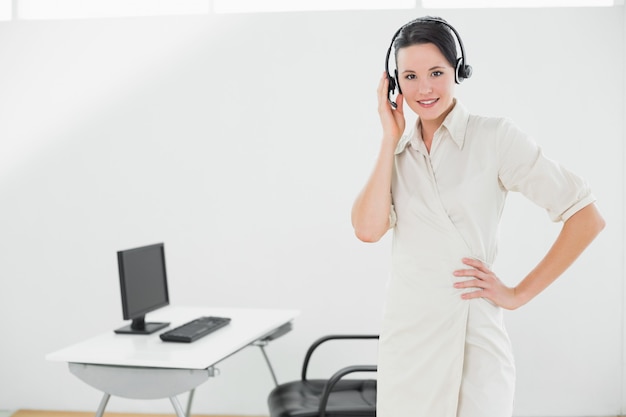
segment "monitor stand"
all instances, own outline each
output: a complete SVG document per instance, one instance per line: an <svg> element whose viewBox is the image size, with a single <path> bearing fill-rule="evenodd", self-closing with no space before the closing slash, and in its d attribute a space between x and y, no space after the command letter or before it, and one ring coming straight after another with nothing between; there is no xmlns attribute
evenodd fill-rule
<svg viewBox="0 0 626 417"><path fill-rule="evenodd" d="M131 324L115 330L115 333L120 334L151 334L170 325L170 322L155 322L145 323L145 316L141 316L132 320Z"/></svg>

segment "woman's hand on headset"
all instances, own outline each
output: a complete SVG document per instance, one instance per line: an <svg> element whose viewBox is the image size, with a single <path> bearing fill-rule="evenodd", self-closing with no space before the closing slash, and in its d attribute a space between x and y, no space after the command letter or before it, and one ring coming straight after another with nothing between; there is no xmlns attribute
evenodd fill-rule
<svg viewBox="0 0 626 417"><path fill-rule="evenodd" d="M393 140L396 145L403 134L405 127L405 120L403 112L403 98L400 93L396 98L397 108L393 108L388 99L388 91L389 81L386 71L384 71L377 90L378 96L378 111L383 129L383 139Z"/></svg>

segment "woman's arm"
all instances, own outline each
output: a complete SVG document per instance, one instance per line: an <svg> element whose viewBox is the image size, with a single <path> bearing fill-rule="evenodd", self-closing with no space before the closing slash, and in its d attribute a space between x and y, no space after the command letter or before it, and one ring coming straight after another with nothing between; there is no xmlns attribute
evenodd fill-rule
<svg viewBox="0 0 626 417"><path fill-rule="evenodd" d="M501 307L512 310L518 308L527 303L539 294L560 276L578 257L606 225L595 204L592 203L571 216L564 224L560 233L550 250L537 266L514 288L506 287L493 272L488 269L483 263L474 259L463 259L463 263L473 268L454 271L454 275L458 277L473 277L473 279L455 284L455 288L478 288L478 291L463 294L461 298L468 299L482 297L490 300Z"/></svg>
<svg viewBox="0 0 626 417"><path fill-rule="evenodd" d="M384 235L389 228L389 220L390 210L392 202L391 197L391 180L393 167L395 147L392 140L383 139L377 161L373 171L365 186L356 199L353 205L352 212L352 223L357 237L364 242L376 242Z"/></svg>
<svg viewBox="0 0 626 417"><path fill-rule="evenodd" d="M354 202L351 215L353 228L357 237L364 242L376 242L385 234L389 227L389 218L391 203L391 182L393 169L395 148L404 131L405 123L403 112L403 102L401 94L397 97L398 109L392 109L387 99L388 80L385 72L379 83L378 90L378 111L383 128L383 138L377 161L373 171L365 186Z"/></svg>

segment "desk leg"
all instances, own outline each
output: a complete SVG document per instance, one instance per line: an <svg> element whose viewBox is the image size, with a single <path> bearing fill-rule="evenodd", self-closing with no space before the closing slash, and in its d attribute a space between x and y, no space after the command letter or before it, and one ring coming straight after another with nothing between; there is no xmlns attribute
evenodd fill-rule
<svg viewBox="0 0 626 417"><path fill-rule="evenodd" d="M177 417L185 417L185 414L176 396L171 396L173 397L169 397L172 404L176 412Z"/></svg>
<svg viewBox="0 0 626 417"><path fill-rule="evenodd" d="M260 349L264 357L270 371L272 377L276 386L280 385L279 384L277 379L275 373L268 356L264 348L265 344L259 343L257 345Z"/></svg>
<svg viewBox="0 0 626 417"><path fill-rule="evenodd" d="M189 392L187 407L185 416L188 417L192 416L191 415L191 408L194 395L195 391L195 388Z"/></svg>
<svg viewBox="0 0 626 417"><path fill-rule="evenodd" d="M103 417L106 406L111 396L109 393L105 393L100 403L96 413L96 417ZM183 410L176 396L171 396L173 397L169 397L172 404L175 410L177 417L187 417ZM190 395L193 395L193 389ZM189 406L187 412L190 412ZM187 416L188 417L188 413Z"/></svg>
<svg viewBox="0 0 626 417"><path fill-rule="evenodd" d="M102 417L107 404L110 398L110 394L106 393L105 393L100 403L96 413L96 417Z"/></svg>

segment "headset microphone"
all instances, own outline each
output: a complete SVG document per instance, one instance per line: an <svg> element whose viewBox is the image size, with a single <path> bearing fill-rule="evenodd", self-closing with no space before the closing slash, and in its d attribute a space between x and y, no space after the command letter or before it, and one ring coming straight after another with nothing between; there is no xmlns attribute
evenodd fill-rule
<svg viewBox="0 0 626 417"><path fill-rule="evenodd" d="M399 83L397 68L394 71L394 76L392 76L389 70L389 61L395 40L401 31L409 25L419 22L433 22L443 24L451 30L455 37L458 43L461 55L461 57L457 59L455 71L455 83L460 84L463 80L471 77L473 71L471 66L467 64L466 56L463 44L459 34L455 28L443 19L427 17L422 17L409 22L396 31L392 38L391 42L386 54L385 67L387 78L389 82L388 89L388 101L394 109L397 108L397 103L390 98L398 88L398 93L402 94Z"/></svg>

